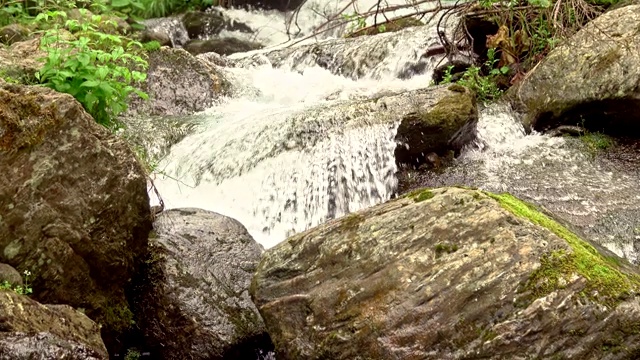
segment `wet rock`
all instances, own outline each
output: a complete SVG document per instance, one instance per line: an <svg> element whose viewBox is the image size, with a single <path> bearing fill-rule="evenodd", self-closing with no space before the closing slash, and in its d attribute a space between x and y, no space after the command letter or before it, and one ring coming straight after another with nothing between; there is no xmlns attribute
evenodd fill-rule
<svg viewBox="0 0 640 360"><path fill-rule="evenodd" d="M274 67L289 66L294 70L302 71L310 66L317 66L329 70L334 74L356 79L365 77L374 78L388 76L389 72L394 72L397 77L406 78L435 66L439 59L426 56L423 51L411 51L407 49L409 43L411 47L427 49L439 44L439 39L433 26L414 26L390 33L384 33L374 36L366 36L354 38L337 38L307 45L294 46L275 50L251 57L245 60L266 56ZM407 53L403 59L404 65L402 69L398 68L397 56L398 52Z"/></svg>
<svg viewBox="0 0 640 360"><path fill-rule="evenodd" d="M159 31L144 30L140 35L140 42L146 42L157 41L162 46L167 46L171 47L173 46L171 38L169 35L163 32Z"/></svg>
<svg viewBox="0 0 640 360"><path fill-rule="evenodd" d="M12 285L17 286L23 286L23 280L21 274L13 267L7 264L0 263L0 283L7 282Z"/></svg>
<svg viewBox="0 0 640 360"><path fill-rule="evenodd" d="M397 131L396 139L400 144L395 151L396 163L418 166L425 162L425 156L433 152L443 154L449 150L458 151L472 138L466 133L472 134L467 130L461 130L466 123L474 124L478 117L475 95L465 87L456 84L447 86L442 96L434 103L425 103L414 111L409 113L404 116Z"/></svg>
<svg viewBox="0 0 640 360"><path fill-rule="evenodd" d="M150 100L146 101L136 97L133 98L126 116L145 115L187 115L207 109L228 89L229 85L215 65L195 57L183 49L161 48L149 54L149 67L146 81L140 87L149 94Z"/></svg>
<svg viewBox="0 0 640 360"><path fill-rule="evenodd" d="M0 42L7 45L11 45L15 43L27 40L30 32L29 29L22 25L18 24L11 24L0 28Z"/></svg>
<svg viewBox="0 0 640 360"><path fill-rule="evenodd" d="M526 126L539 130L546 130L562 124L583 126L591 130L603 131L617 135L640 134L640 73L640 5L631 5L608 12L587 24L576 34L553 50L522 82L516 94L518 99L529 109L524 121Z"/></svg>
<svg viewBox="0 0 640 360"><path fill-rule="evenodd" d="M234 0L231 4L235 7L254 8L258 8L270 10L274 9L281 11L287 11L294 10L301 6L304 2L304 0Z"/></svg>
<svg viewBox="0 0 640 360"><path fill-rule="evenodd" d="M224 38L216 38L205 40L192 40L184 46L184 49L194 55L212 52L222 55L230 55L236 53L245 52L262 48L264 45L254 42L252 42L230 37Z"/></svg>
<svg viewBox="0 0 640 360"><path fill-rule="evenodd" d="M197 39L203 37L208 37L214 35L218 35L222 30L246 32L247 33L251 33L254 31L249 27L242 23L228 19L220 12L213 11L207 12L191 11L183 15L182 21L191 39Z"/></svg>
<svg viewBox="0 0 640 360"><path fill-rule="evenodd" d="M632 359L640 352L639 336L634 326L640 319L640 306L636 295L640 285L637 269L606 252L600 252L548 217L509 195L494 195L475 190L454 188L415 191L407 196L343 217L296 235L264 252L250 290L274 342L278 359L460 359L464 358L523 359L528 357L582 359Z"/></svg>
<svg viewBox="0 0 640 360"><path fill-rule="evenodd" d="M449 75L449 82L454 83L461 79L466 70L474 64L470 59L460 59L458 60L448 61L440 65L433 70L432 80L437 84L438 84L445 80Z"/></svg>
<svg viewBox="0 0 640 360"><path fill-rule="evenodd" d="M104 344L100 336L100 327L83 314L66 305L43 305L25 296L17 294L11 291L0 291L0 355L1 360L61 359L96 360L109 358Z"/></svg>
<svg viewBox="0 0 640 360"><path fill-rule="evenodd" d="M141 285L136 291L139 297L136 303L137 322L155 356L168 359L256 359L256 350L272 348L262 319L250 298L248 291L252 276L258 264L262 250L239 222L219 214L197 209L172 209L160 214L154 224L155 231L150 240L150 256Z"/></svg>
<svg viewBox="0 0 640 360"><path fill-rule="evenodd" d="M166 18L162 18L148 19L143 21L145 28L145 32L154 33L163 33L169 36L171 40L171 47L181 47L189 41L189 37L187 31L184 27L184 25L179 17L168 17Z"/></svg>
<svg viewBox="0 0 640 360"><path fill-rule="evenodd" d="M43 87L5 84L0 84L0 170L3 175L0 180L0 262L11 265L21 272L28 270L32 273L34 299L46 303L60 303L86 309L87 315L103 326L105 341L109 342L121 331L130 326L131 314L125 296L125 288L146 251L147 235L151 227L149 215L149 199L146 189L146 175L126 143L95 122L74 98Z"/></svg>
<svg viewBox="0 0 640 360"><path fill-rule="evenodd" d="M366 35L376 35L382 33L395 32L401 30L405 28L417 26L421 26L426 25L418 19L412 17L408 17L395 20L390 20L390 21L380 25L376 28L368 27L360 31L357 30L350 34L345 37L356 37Z"/></svg>

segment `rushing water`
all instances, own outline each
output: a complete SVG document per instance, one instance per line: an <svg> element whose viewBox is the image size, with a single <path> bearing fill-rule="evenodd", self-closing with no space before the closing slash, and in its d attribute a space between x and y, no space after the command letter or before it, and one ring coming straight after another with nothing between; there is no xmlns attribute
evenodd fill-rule
<svg viewBox="0 0 640 360"><path fill-rule="evenodd" d="M276 12L225 10L226 15L258 29L257 40L275 47L250 54L234 55L236 67L223 69L235 90L234 95L200 115L196 130L174 146L160 164L155 183L167 207L200 207L234 217L244 224L255 238L266 247L271 247L292 234L320 224L329 219L388 200L397 189L396 168L393 155L397 122L380 120L375 109L363 107L362 99L427 87L431 78L431 70L438 59L425 59L421 56L427 48L437 43L435 27L429 26L369 37L332 40L336 32L327 32L322 43L301 44L292 49L274 50L293 37L302 38L325 21L323 14L342 7L339 3L322 4L309 0L300 13L298 34L287 33L283 14ZM525 133L517 118L504 106L496 104L482 111L478 127L478 139L444 173L417 174L417 183L432 186L460 184L476 186L493 191L506 191L544 206L591 238L633 261L638 260L634 243L640 230L640 196L636 190L640 177L637 164L620 167L606 158L588 151L580 140Z"/></svg>

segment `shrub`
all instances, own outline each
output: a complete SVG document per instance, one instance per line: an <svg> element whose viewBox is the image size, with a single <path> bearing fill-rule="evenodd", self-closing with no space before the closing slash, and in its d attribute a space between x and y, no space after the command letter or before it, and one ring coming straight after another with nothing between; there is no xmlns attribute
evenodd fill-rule
<svg viewBox="0 0 640 360"><path fill-rule="evenodd" d="M41 47L46 53L43 68L35 75L40 83L57 91L67 93L75 97L94 118L97 122L109 127L116 125L115 118L129 107L127 103L130 94L135 93L145 99L149 98L146 94L132 86L133 83L142 81L147 77L144 72L149 64L138 54L143 48L140 43L118 35L111 35L97 31L96 24L101 21L101 16L94 15L91 22L81 24L74 20L64 21L64 27L76 33L76 37L65 37L59 26L55 26L45 32L41 40ZM38 18L45 20L52 18L67 18L64 12L56 11L38 14Z"/></svg>

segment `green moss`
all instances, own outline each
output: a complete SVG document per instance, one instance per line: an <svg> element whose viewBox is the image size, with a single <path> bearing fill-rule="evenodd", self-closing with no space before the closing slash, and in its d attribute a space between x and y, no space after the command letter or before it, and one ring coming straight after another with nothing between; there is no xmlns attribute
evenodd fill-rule
<svg viewBox="0 0 640 360"><path fill-rule="evenodd" d="M533 206L522 201L509 194L500 194L484 193L498 201L506 209L518 217L524 218L535 224L548 229L567 242L572 251L558 250L552 251L540 257L541 266L532 273L524 286L526 291L530 291L535 298L544 296L568 284L573 276L577 275L587 280L583 292L589 299L606 305L613 306L626 297L640 289L640 277L636 274L630 274L620 269L620 260L614 260L599 253L597 249L554 220L542 213Z"/></svg>
<svg viewBox="0 0 640 360"><path fill-rule="evenodd" d="M410 192L403 196L405 198L413 198L415 202L421 202L432 198L436 195L428 188L422 188Z"/></svg>
<svg viewBox="0 0 640 360"><path fill-rule="evenodd" d="M437 258L441 257L444 253L449 254L455 252L459 249L458 245L454 244L442 243L437 243L434 248L436 257Z"/></svg>
<svg viewBox="0 0 640 360"><path fill-rule="evenodd" d="M597 153L597 152L609 149L615 145L615 141L610 137L604 134L597 132L589 132L579 137L581 141L586 145L592 153Z"/></svg>
<svg viewBox="0 0 640 360"><path fill-rule="evenodd" d="M104 309L102 315L99 320L99 322L104 324L107 328L117 333L121 333L130 328L133 323L134 325L133 314L126 303L122 303L113 306L109 306Z"/></svg>
<svg viewBox="0 0 640 360"><path fill-rule="evenodd" d="M463 92L454 92L450 95L444 97L427 111L419 113L419 118L424 124L444 129L448 129L453 131L458 129L461 124L469 118L469 115L476 111L474 99L470 92L467 91Z"/></svg>

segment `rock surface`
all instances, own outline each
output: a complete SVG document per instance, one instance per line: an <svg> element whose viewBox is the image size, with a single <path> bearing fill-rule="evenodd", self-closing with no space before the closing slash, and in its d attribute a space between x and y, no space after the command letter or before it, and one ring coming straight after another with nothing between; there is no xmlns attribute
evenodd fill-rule
<svg viewBox="0 0 640 360"><path fill-rule="evenodd" d="M456 141L451 142L466 123L474 124L478 117L475 95L465 87L458 85L449 85L445 94L434 103L423 103L414 111L409 113L404 116L397 131L396 139L400 144L395 151L396 163L409 164L417 166L425 162L428 154L433 153L443 154L448 150L458 151L471 139L455 137Z"/></svg>
<svg viewBox="0 0 640 360"><path fill-rule="evenodd" d="M182 21L190 39L197 39L204 38L219 34L222 30L233 31L237 31L249 33L254 32L251 28L244 24L227 18L220 12L212 11L208 12L194 11L190 11L182 16Z"/></svg>
<svg viewBox="0 0 640 360"><path fill-rule="evenodd" d="M25 296L17 294L11 291L0 291L0 355L0 359L5 360L60 359L109 359L104 343L100 336L100 330L99 326L83 314L66 305L43 305Z"/></svg>
<svg viewBox="0 0 640 360"><path fill-rule="evenodd" d="M628 135L631 131L640 135L640 60L640 5L630 5L606 13L592 21L567 41L556 48L534 69L525 78L517 91L517 97L528 109L524 125L543 130L562 124L582 125L595 130Z"/></svg>
<svg viewBox="0 0 640 360"><path fill-rule="evenodd" d="M207 109L226 91L229 85L214 65L203 60L196 58L183 49L161 48L156 51L152 51L149 55L149 67L146 80L141 87L150 97L149 102L135 97L132 101L126 116L139 115L187 115Z"/></svg>
<svg viewBox="0 0 640 360"><path fill-rule="evenodd" d="M0 283L3 283L5 281L14 286L23 286L23 280L21 274L13 267L7 264L0 263Z"/></svg>
<svg viewBox="0 0 640 360"><path fill-rule="evenodd" d="M29 29L19 24L11 24L0 28L0 42L9 45L19 42L27 40L29 36Z"/></svg>
<svg viewBox="0 0 640 360"><path fill-rule="evenodd" d="M303 4L305 0L233 0L231 4L235 7L250 7L266 9L273 9L281 11L287 11L294 10Z"/></svg>
<svg viewBox="0 0 640 360"><path fill-rule="evenodd" d="M139 295L136 305L137 323L144 333L147 344L155 357L166 359L256 359L256 350L272 347L262 319L249 296L248 289L262 251L260 245L254 241L243 226L235 220L215 213L197 209L175 209L161 213L154 223L155 232L150 241L150 256L141 287L136 290Z"/></svg>
<svg viewBox="0 0 640 360"><path fill-rule="evenodd" d="M124 141L111 134L108 130L96 123L73 97L40 87L5 84L0 84L0 170L3 175L0 182L0 262L7 263L21 272L27 270L33 274L33 297L44 303L60 303L86 309L87 315L103 325L107 343L111 336L130 325L131 315L125 297L125 288L146 251L147 238L151 225L145 173Z"/></svg>
<svg viewBox="0 0 640 360"><path fill-rule="evenodd" d="M574 359L632 359L640 353L637 325L640 318L640 304L636 295L640 285L638 272L616 257L605 256L551 219L509 195L491 195L480 191L455 188L442 188L421 191L333 221L294 236L264 253L251 287L251 294L263 317L269 333L275 343L277 359L523 359L532 357Z"/></svg>
<svg viewBox="0 0 640 360"><path fill-rule="evenodd" d="M197 55L212 52L222 55L229 55L240 52L245 52L262 48L264 45L254 42L252 42L230 37L224 38L216 38L205 40L192 40L184 46L184 49L194 55Z"/></svg>

